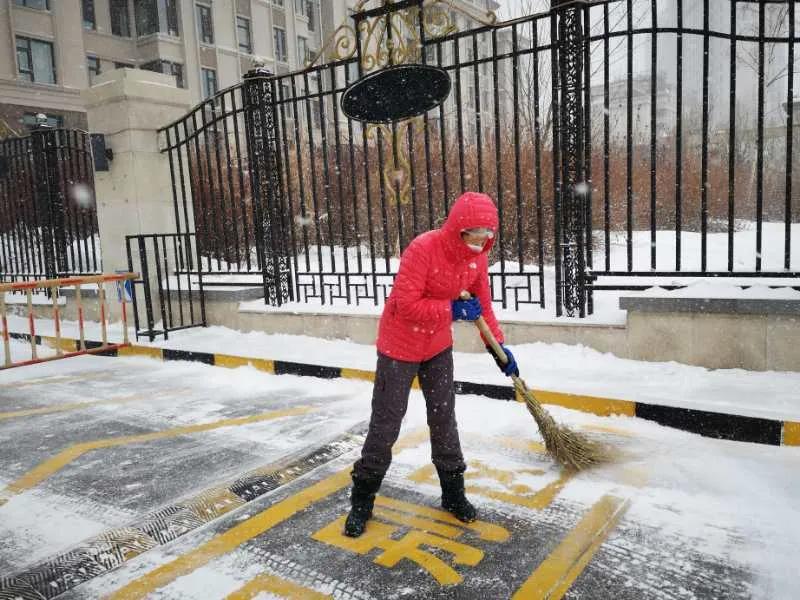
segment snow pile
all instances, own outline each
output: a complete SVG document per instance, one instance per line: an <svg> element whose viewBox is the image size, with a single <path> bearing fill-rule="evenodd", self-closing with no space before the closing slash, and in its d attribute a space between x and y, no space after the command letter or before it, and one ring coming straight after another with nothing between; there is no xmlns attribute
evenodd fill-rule
<svg viewBox="0 0 800 600"><path fill-rule="evenodd" d="M791 288L773 288L763 285L755 285L745 288L722 281L709 280L690 284L685 287L673 290L667 290L660 287L654 287L639 293L643 297L680 298L705 299L756 299L779 300L800 300L800 292Z"/></svg>

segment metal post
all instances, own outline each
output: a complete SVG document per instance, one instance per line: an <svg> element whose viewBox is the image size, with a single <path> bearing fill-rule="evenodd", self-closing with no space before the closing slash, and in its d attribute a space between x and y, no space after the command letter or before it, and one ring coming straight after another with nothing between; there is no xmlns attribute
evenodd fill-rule
<svg viewBox="0 0 800 600"><path fill-rule="evenodd" d="M282 224L284 205L282 194L275 116L272 74L264 68L257 68L244 75L243 100L253 203L256 214L256 244L264 282L265 303L280 306L288 301L291 287L289 262Z"/></svg>
<svg viewBox="0 0 800 600"><path fill-rule="evenodd" d="M557 107L558 135L554 142L559 148L560 185L557 189L555 201L558 205L556 228L556 251L557 255L556 284L560 290L560 305L556 308L559 315L565 310L567 316L586 316L587 293L586 280L587 229L586 218L586 203L589 199L586 166L587 161L584 124L585 98L584 55L585 33L583 29L583 13L587 4L584 0L552 0L552 17L556 34L555 47L558 73L552 77L554 106Z"/></svg>
<svg viewBox="0 0 800 600"><path fill-rule="evenodd" d="M51 153L53 142L53 130L47 126L46 121L31 133L31 146L35 203L39 217L41 232L44 268L44 275L46 279L53 279L58 277L58 268L56 250L56 226L55 222L59 207L54 206L58 199L58 194L52 192L58 185L58 176L57 165L52 165L55 161L55 155ZM55 174L51 173L55 166Z"/></svg>

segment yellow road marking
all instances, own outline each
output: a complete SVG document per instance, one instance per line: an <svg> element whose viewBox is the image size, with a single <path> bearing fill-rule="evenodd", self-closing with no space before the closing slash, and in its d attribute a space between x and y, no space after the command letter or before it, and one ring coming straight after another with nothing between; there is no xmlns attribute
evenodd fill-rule
<svg viewBox="0 0 800 600"><path fill-rule="evenodd" d="M10 497L34 487L82 455L93 450L145 442L188 434L213 430L225 427L232 427L290 416L305 414L313 409L310 407L295 407L251 416L222 420L209 423L180 427L168 430L144 434L108 438L76 444L64 450L55 456L45 461L6 487L0 494L0 506L6 503Z"/></svg>
<svg viewBox="0 0 800 600"><path fill-rule="evenodd" d="M274 365L274 361L265 359L249 358L237 356L220 354L214 354L215 366L219 366L227 368L236 368L249 365L261 371L271 373L275 373Z"/></svg>
<svg viewBox="0 0 800 600"><path fill-rule="evenodd" d="M110 600L131 600L141 598L208 563L212 560L231 551L245 542L262 534L318 501L348 486L351 480L348 467L327 478L268 508L264 511L217 536L195 549L135 580L109 596Z"/></svg>
<svg viewBox="0 0 800 600"><path fill-rule="evenodd" d="M556 480L552 481L539 490L534 490L526 485L520 484L514 485L513 482L517 474L544 475L544 471L536 469L521 469L514 472L497 470L486 466L479 461L469 461L469 468L464 475L467 481L466 491L471 494L476 494L511 504L515 504L536 510L544 509L552 503L556 496L575 474L570 472L563 472ZM425 465L409 475L409 479L418 483L437 484L434 465ZM470 479L486 479L492 479L504 485L508 491L504 492L490 487L470 484Z"/></svg>
<svg viewBox="0 0 800 600"><path fill-rule="evenodd" d="M464 438L471 440L477 440L491 443L493 445L499 444L508 448L527 452L543 454L547 452L544 444L540 442L502 436L488 436L472 433L465 433ZM536 425L534 423L532 427Z"/></svg>
<svg viewBox="0 0 800 600"><path fill-rule="evenodd" d="M383 550L372 562L391 569L401 562L407 560L415 563L434 578L441 585L457 585L463 580L462 576L446 562L429 549L452 554L454 564L461 565L476 566L484 557L483 550L443 537L418 530L412 530L398 538L400 527L375 520L370 520L363 534L356 538L345 536L343 532L346 516L343 515L313 534L311 539L361 555L366 555L375 549Z"/></svg>
<svg viewBox="0 0 800 600"><path fill-rule="evenodd" d="M349 379L357 379L369 381L374 381L375 377L375 372L366 370L353 369L345 368L341 368L341 377Z"/></svg>
<svg viewBox="0 0 800 600"><path fill-rule="evenodd" d="M379 505L373 510L373 515L387 521L408 526L408 527L436 534L445 537L454 539L463 534L465 530L429 519L415 516L386 508Z"/></svg>
<svg viewBox="0 0 800 600"><path fill-rule="evenodd" d="M610 495L605 495L596 503L574 528L537 568L531 576L515 593L511 600L557 600L563 597L577 577L583 570L618 522L629 505L629 501Z"/></svg>
<svg viewBox="0 0 800 600"><path fill-rule="evenodd" d="M261 574L238 590L228 595L226 600L251 600L257 596L262 592L278 595L282 597L300 600L325 600L333 598L333 596L319 593L314 590L275 576Z"/></svg>
<svg viewBox="0 0 800 600"><path fill-rule="evenodd" d="M162 349L157 347L137 346L133 345L118 349L117 356L142 356L157 359L163 359Z"/></svg>
<svg viewBox="0 0 800 600"><path fill-rule="evenodd" d="M620 415L635 416L635 402L631 401L564 393L542 390L531 390L537 400L544 404L551 404L603 416Z"/></svg>
<svg viewBox="0 0 800 600"><path fill-rule="evenodd" d="M59 338L52 336L41 336L42 343L54 349L60 349L64 351L75 351L77 347L77 340L69 338Z"/></svg>
<svg viewBox="0 0 800 600"><path fill-rule="evenodd" d="M193 550L135 580L109 596L109 600L131 600L141 598L208 563L212 560L229 552L251 539L260 535L315 503L333 494L350 485L350 466L327 478L308 487L268 508L264 511L217 536ZM405 436L395 444L395 452L415 446L427 439L428 433L426 428L417 430Z"/></svg>
<svg viewBox="0 0 800 600"><path fill-rule="evenodd" d="M0 385L0 389L7 388L19 389L19 388L37 385L54 384L64 383L77 380L84 381L88 379L94 379L107 376L107 374L102 372L88 372L71 376L61 375L57 375L9 383Z"/></svg>
<svg viewBox="0 0 800 600"><path fill-rule="evenodd" d="M155 399L152 393L146 394L138 394L105 400L61 404L52 406L8 412L0 413L0 420L28 416L56 413L88 407L104 405L108 405L124 403L142 399ZM169 390L171 393L161 396L159 395L158 399L169 398L177 394L188 392L191 388L183 388L175 390Z"/></svg>
<svg viewBox="0 0 800 600"><path fill-rule="evenodd" d="M461 522L448 512L424 506L418 505L395 498L391 498L378 495L376 499L376 505L419 516L427 517L448 524L455 525L461 528L471 530L477 533L481 539L488 541L503 542L507 540L509 536L508 531L501 527L487 522L479 521L468 523Z"/></svg>
<svg viewBox="0 0 800 600"><path fill-rule="evenodd" d="M783 439L782 441L783 445L792 446L800 446L800 422L790 422L788 421L784 423L783 432Z"/></svg>
<svg viewBox="0 0 800 600"><path fill-rule="evenodd" d="M416 447L422 443L429 440L429 431L427 427L423 427L409 433L399 440L393 447L393 455L396 455L404 450Z"/></svg>
<svg viewBox="0 0 800 600"><path fill-rule="evenodd" d="M636 436L632 433L620 428L610 426L590 424L585 424L580 427L584 430L602 433L608 433L622 437L633 438Z"/></svg>
<svg viewBox="0 0 800 600"><path fill-rule="evenodd" d="M548 484L536 493L532 495L511 494L498 491L487 487L472 485L467 484L466 488L467 492L481 495L508 503L515 504L529 508L541 510L550 505L556 496L571 478L571 474L567 473L562 475L556 480ZM518 486L525 487L528 492L532 491L526 486Z"/></svg>

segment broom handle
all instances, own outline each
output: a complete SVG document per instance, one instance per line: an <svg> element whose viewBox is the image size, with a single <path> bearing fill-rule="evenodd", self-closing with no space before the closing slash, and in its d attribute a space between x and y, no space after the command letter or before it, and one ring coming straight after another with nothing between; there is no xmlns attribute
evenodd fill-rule
<svg viewBox="0 0 800 600"><path fill-rule="evenodd" d="M506 364L508 361L508 357L497 340L483 317L484 316L479 316L474 322L477 327L492 350L494 354L502 364ZM471 298L471 295L466 291L462 291L459 297L463 300L467 300Z"/></svg>

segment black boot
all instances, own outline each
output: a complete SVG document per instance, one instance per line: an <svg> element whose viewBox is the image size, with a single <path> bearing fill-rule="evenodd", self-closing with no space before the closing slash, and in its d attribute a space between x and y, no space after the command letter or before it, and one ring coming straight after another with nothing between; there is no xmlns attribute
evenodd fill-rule
<svg viewBox="0 0 800 600"><path fill-rule="evenodd" d="M351 510L347 518L344 529L344 535L351 537L359 537L364 532L367 522L372 515L375 497L382 481L381 477L362 478L352 474L353 484L351 495Z"/></svg>
<svg viewBox="0 0 800 600"><path fill-rule="evenodd" d="M457 471L443 471L437 467L439 477L442 491L442 507L448 511L461 521L467 523L475 521L477 517L477 512L475 508L466 498L463 472Z"/></svg>

